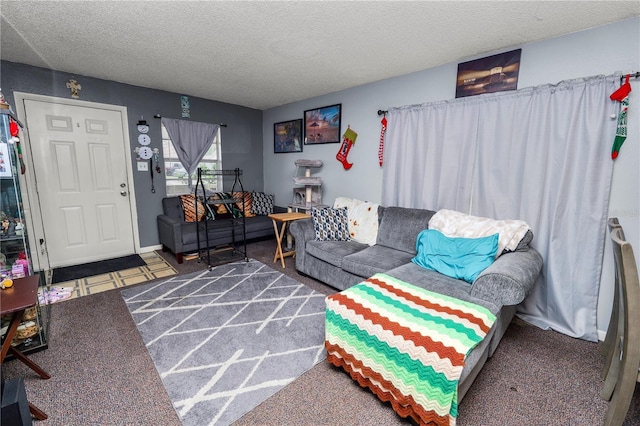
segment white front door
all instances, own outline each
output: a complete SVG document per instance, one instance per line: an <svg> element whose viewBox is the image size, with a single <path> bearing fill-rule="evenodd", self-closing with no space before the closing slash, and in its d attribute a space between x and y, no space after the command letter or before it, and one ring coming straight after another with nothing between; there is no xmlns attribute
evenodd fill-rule
<svg viewBox="0 0 640 426"><path fill-rule="evenodd" d="M36 184L50 268L79 264L133 254L135 249L127 171L122 111L62 104L25 99L24 103Z"/></svg>

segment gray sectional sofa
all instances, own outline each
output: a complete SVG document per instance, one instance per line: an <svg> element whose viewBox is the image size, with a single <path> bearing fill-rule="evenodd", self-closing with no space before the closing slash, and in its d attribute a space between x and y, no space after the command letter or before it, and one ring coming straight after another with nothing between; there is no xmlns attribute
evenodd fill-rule
<svg viewBox="0 0 640 426"><path fill-rule="evenodd" d="M449 277L410 262L416 254L416 239L421 231L428 228L429 221L436 212L428 210L378 206L378 228L376 244L371 246L354 241L317 241L312 219L306 219L293 222L290 226L290 231L295 238L296 250L296 269L301 273L314 278L340 290L350 287L377 273L383 272L398 279L432 291L484 306L497 316L496 321L486 337L468 356L459 381L458 400L462 399L487 359L495 350L516 312L518 305L529 295L537 281L542 265L541 255L528 244L533 236L530 231L522 240L515 251L502 254L471 283Z"/></svg>

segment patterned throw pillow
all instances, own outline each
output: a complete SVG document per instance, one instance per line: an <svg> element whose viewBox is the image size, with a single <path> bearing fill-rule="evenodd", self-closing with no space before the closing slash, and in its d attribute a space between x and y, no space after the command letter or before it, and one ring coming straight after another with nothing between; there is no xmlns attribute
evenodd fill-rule
<svg viewBox="0 0 640 426"><path fill-rule="evenodd" d="M181 202L184 215L185 222L193 222L200 221L204 218L206 213L204 204L200 200L196 200L195 194L187 194L185 195L180 195ZM197 204L197 212L198 216L196 219L196 202Z"/></svg>
<svg viewBox="0 0 640 426"><path fill-rule="evenodd" d="M250 192L234 192L233 195L235 199L240 201L235 202L238 208L242 213L243 209L243 203L244 205L244 216L248 218L249 217L253 217L256 215L251 212L252 202L252 196Z"/></svg>
<svg viewBox="0 0 640 426"><path fill-rule="evenodd" d="M258 215L268 215L273 213L274 195L272 194L267 195L267 194L260 192L252 192L252 196L251 213Z"/></svg>
<svg viewBox="0 0 640 426"><path fill-rule="evenodd" d="M217 203L212 204L212 209L214 209L215 217L219 219L227 217L242 218L242 211L234 200L232 193L228 192L216 192L209 197L209 200Z"/></svg>
<svg viewBox="0 0 640 426"><path fill-rule="evenodd" d="M312 210L312 218L315 232L316 240L323 241L349 241L348 218L347 208L338 208L338 209L328 207L320 209L314 207Z"/></svg>

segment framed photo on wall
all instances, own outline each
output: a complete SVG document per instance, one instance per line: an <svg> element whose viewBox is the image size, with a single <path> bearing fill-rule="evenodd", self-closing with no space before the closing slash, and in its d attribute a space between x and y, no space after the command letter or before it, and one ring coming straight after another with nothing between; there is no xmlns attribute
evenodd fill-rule
<svg viewBox="0 0 640 426"><path fill-rule="evenodd" d="M281 153L302 152L303 150L302 137L302 118L288 121L276 123L274 125L274 153Z"/></svg>
<svg viewBox="0 0 640 426"><path fill-rule="evenodd" d="M305 133L304 144L313 144L336 143L340 143L341 115L341 104L338 104L304 111L304 127Z"/></svg>
<svg viewBox="0 0 640 426"><path fill-rule="evenodd" d="M521 54L521 49L511 51L459 64L456 85L456 98L503 91L516 90L517 86L519 71Z"/></svg>

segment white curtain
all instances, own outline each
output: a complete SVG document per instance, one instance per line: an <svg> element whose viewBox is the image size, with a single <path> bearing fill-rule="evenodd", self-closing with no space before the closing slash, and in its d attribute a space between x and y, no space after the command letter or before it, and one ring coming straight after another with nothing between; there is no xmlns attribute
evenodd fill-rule
<svg viewBox="0 0 640 426"><path fill-rule="evenodd" d="M607 210L613 166L610 154L615 133L617 106L608 96L619 86L619 76L598 76L520 90L406 107L389 109L382 200L383 205L396 205L436 210L446 208L498 219L523 219L530 225L534 233L532 245L542 254L544 261L542 273L532 294L518 310L522 318L543 328L551 328L574 337L597 341L596 318L598 293L606 232Z"/></svg>
<svg viewBox="0 0 640 426"><path fill-rule="evenodd" d="M204 156L214 141L219 128L219 124L213 124L174 119L166 118L162 118L162 123L165 127L176 151L179 160L188 172L188 186L192 187L191 175L195 172L200 161Z"/></svg>

